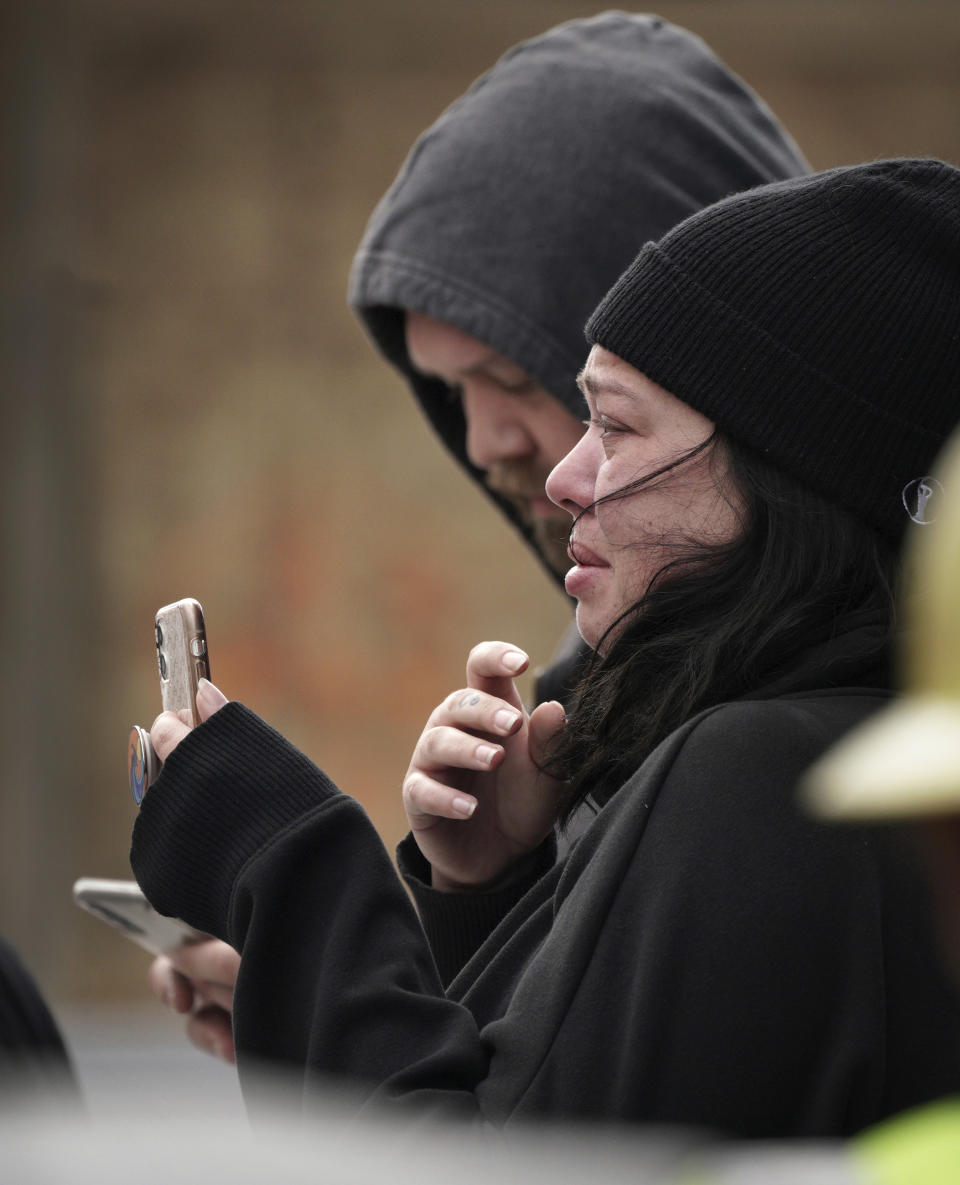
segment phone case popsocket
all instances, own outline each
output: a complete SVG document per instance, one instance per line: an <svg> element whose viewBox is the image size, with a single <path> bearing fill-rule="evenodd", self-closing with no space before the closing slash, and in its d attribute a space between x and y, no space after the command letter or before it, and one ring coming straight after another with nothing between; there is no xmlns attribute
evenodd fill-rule
<svg viewBox="0 0 960 1185"><path fill-rule="evenodd" d="M138 725L134 725L130 732L128 752L128 775L130 788L136 805L140 804L144 794L155 779L159 771L159 761L147 731Z"/></svg>

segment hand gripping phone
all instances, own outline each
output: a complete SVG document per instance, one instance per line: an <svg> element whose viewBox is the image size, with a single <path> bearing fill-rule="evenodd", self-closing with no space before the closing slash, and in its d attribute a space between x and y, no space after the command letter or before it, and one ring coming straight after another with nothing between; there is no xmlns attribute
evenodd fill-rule
<svg viewBox="0 0 960 1185"><path fill-rule="evenodd" d="M152 908L135 881L94 878L80 878L73 885L73 898L77 905L119 930L122 934L154 955L169 953L184 945L203 940L208 936L179 920L162 916Z"/></svg>
<svg viewBox="0 0 960 1185"><path fill-rule="evenodd" d="M185 598L165 606L157 611L154 625L155 641L163 711L189 711L194 727L200 723L196 702L199 678L210 678L204 617L200 603L192 598ZM130 733L128 752L128 774L130 787L135 801L139 805L146 790L158 774L160 765L149 739L148 731L135 724Z"/></svg>

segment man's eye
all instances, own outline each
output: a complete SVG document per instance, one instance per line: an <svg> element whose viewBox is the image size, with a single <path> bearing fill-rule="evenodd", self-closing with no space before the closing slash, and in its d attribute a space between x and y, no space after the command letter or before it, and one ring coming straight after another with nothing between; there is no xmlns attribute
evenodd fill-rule
<svg viewBox="0 0 960 1185"><path fill-rule="evenodd" d="M503 391L511 395L525 395L531 393L535 388L536 385L532 378L526 377L521 380L513 382L505 382L501 381L499 384Z"/></svg>

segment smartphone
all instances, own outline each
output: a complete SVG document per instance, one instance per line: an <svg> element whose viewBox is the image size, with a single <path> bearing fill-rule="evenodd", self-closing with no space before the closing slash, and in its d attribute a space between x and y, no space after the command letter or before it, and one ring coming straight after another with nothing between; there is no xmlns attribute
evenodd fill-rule
<svg viewBox="0 0 960 1185"><path fill-rule="evenodd" d="M167 918L157 913L149 903L135 881L94 878L80 878L73 885L73 898L77 905L117 929L126 937L154 955L169 953L185 945L210 937L178 919Z"/></svg>
<svg viewBox="0 0 960 1185"><path fill-rule="evenodd" d="M155 638L163 709L178 712L185 709L190 711L194 727L200 723L196 705L196 696L199 678L210 677L206 635L203 612L200 602L192 598L185 598L163 607L157 613L155 619Z"/></svg>
<svg viewBox="0 0 960 1185"><path fill-rule="evenodd" d="M162 708L176 712L189 711L194 728L200 723L196 702L199 678L209 677L209 660L203 611L199 602L192 598L185 598L160 608L155 615L154 630L157 661L160 678ZM151 743L147 730L135 724L129 733L128 754L128 783L135 802L139 806L146 791L159 774L160 763Z"/></svg>

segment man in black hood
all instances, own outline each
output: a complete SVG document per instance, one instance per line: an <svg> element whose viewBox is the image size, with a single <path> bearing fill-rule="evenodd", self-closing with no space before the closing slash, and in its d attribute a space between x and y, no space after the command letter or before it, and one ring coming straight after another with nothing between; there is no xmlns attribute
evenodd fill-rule
<svg viewBox="0 0 960 1185"><path fill-rule="evenodd" d="M586 409L575 379L587 353L583 329L587 317L646 240L658 237L688 215L735 191L809 172L806 160L762 100L726 67L699 38L654 16L610 12L563 24L509 50L422 134L371 218L351 269L349 300L379 350L402 374L441 439L472 479L480 483L562 587L569 518L544 497L545 476L579 438ZM222 943L195 946L181 958L190 980L160 958L150 971L153 991L179 1012L199 1007L187 1024L194 1043L229 1059L233 1051L228 1011L238 957ZM573 627L534 692L538 700L565 699L582 645Z"/></svg>
<svg viewBox="0 0 960 1185"><path fill-rule="evenodd" d="M585 407L575 380L586 354L583 329L587 316L644 242L658 237L691 213L733 192L810 171L800 151L761 99L725 67L700 39L654 16L612 12L565 23L511 49L421 135L371 218L353 263L349 300L380 352L404 377L442 441L473 480L478 480L559 581L567 568L566 539L570 521L543 496L545 476L581 435ZM564 697L557 670L537 688L537 699Z"/></svg>

